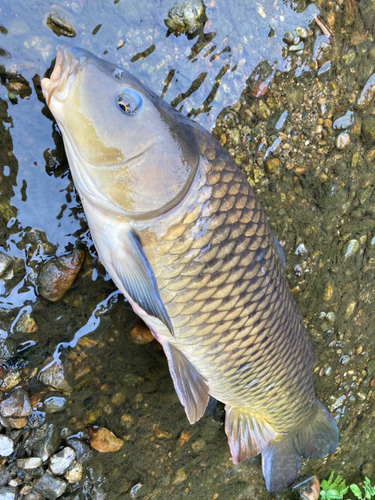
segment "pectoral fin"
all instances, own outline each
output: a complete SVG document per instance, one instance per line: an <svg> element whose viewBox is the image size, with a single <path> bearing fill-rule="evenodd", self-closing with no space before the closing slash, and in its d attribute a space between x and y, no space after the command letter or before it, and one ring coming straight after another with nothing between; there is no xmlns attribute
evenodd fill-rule
<svg viewBox="0 0 375 500"><path fill-rule="evenodd" d="M166 343L163 347L168 360L169 367L175 389L181 403L184 407L185 411L190 423L193 424L202 417L205 412L209 398L208 387L205 380L181 352L174 347Z"/></svg>
<svg viewBox="0 0 375 500"><path fill-rule="evenodd" d="M274 241L276 248L278 254L283 268L285 272L285 257L281 243L279 241L273 233L272 232L274 240Z"/></svg>
<svg viewBox="0 0 375 500"><path fill-rule="evenodd" d="M122 283L125 289L132 299L135 302L149 315L158 318L169 330L173 337L174 335L172 324L161 299L154 274L150 264L142 248L139 238L133 231L129 231L125 236L126 252L126 262L113 261L112 264Z"/></svg>
<svg viewBox="0 0 375 500"><path fill-rule="evenodd" d="M236 464L244 460L258 455L276 435L270 425L262 418L244 409L233 407L226 405L225 431L227 435L233 461Z"/></svg>

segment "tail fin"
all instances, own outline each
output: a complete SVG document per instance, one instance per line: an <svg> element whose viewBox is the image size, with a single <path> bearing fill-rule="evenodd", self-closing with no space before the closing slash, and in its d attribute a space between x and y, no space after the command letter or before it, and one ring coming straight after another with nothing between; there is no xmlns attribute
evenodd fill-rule
<svg viewBox="0 0 375 500"><path fill-rule="evenodd" d="M298 472L301 462L301 457L306 458L319 458L336 451L338 440L338 430L335 422L323 405L316 399L316 412L313 418L304 425L297 433L285 438L280 437L270 441L268 445L262 452L262 469L266 484L267 490L272 493L287 487L293 482Z"/></svg>

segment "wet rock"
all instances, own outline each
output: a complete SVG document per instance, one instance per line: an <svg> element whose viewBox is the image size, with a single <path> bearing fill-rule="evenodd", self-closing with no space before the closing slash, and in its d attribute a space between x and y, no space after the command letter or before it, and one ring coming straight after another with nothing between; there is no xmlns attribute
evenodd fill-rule
<svg viewBox="0 0 375 500"><path fill-rule="evenodd" d="M58 453L52 456L51 457L49 463L49 467L52 473L58 475L63 475L66 470L67 470L74 460L76 455L73 449L69 447L66 447Z"/></svg>
<svg viewBox="0 0 375 500"><path fill-rule="evenodd" d="M48 414L56 413L62 411L66 408L67 404L67 399L63 396L58 396L54 395L52 396L48 396L44 399L43 404L42 410Z"/></svg>
<svg viewBox="0 0 375 500"><path fill-rule="evenodd" d="M25 311L24 311L19 318L16 323L14 328L17 333L31 333L35 332L38 328L36 323L34 319L32 318L31 314Z"/></svg>
<svg viewBox="0 0 375 500"><path fill-rule="evenodd" d="M346 399L346 395L342 395L331 405L330 410L333 411L342 406L342 405Z"/></svg>
<svg viewBox="0 0 375 500"><path fill-rule="evenodd" d="M16 343L12 340L8 338L4 339L0 339L0 361L4 361L13 356L16 351Z"/></svg>
<svg viewBox="0 0 375 500"><path fill-rule="evenodd" d="M355 239L348 241L346 245L344 247L344 258L346 261L346 259L355 255L359 249L359 242Z"/></svg>
<svg viewBox="0 0 375 500"><path fill-rule="evenodd" d="M296 480L297 484L291 488L297 493L300 500L318 500L320 491L320 483L318 478L315 475L308 478L301 477L301 478Z"/></svg>
<svg viewBox="0 0 375 500"><path fill-rule="evenodd" d="M365 85L359 97L357 102L357 106L361 109L366 109L371 103L374 97L375 93L375 72L368 80Z"/></svg>
<svg viewBox="0 0 375 500"><path fill-rule="evenodd" d="M29 457L31 458L19 459L17 461L17 466L22 469L33 469L37 468L42 465L42 461L41 458L37 457Z"/></svg>
<svg viewBox="0 0 375 500"><path fill-rule="evenodd" d="M164 20L164 22L168 29L168 34L172 33L177 36L185 33L191 38L197 31L202 28L207 19L205 12L205 4L200 0L189 0L180 2L178 0L168 13L168 18Z"/></svg>
<svg viewBox="0 0 375 500"><path fill-rule="evenodd" d="M74 450L76 454L76 458L78 462L83 463L89 460L93 457L93 452L90 448L88 444L82 441L77 438L71 438L67 440L67 444Z"/></svg>
<svg viewBox="0 0 375 500"><path fill-rule="evenodd" d="M143 345L141 344L146 344L152 342L154 339L149 329L144 325L135 325L130 331L130 336L133 343Z"/></svg>
<svg viewBox="0 0 375 500"><path fill-rule="evenodd" d="M336 139L336 147L339 149L343 149L350 144L350 137L348 133L343 132L341 133L340 133Z"/></svg>
<svg viewBox="0 0 375 500"><path fill-rule="evenodd" d="M258 104L258 107L256 111L256 115L259 120L267 120L270 116L271 112L267 105L265 104L263 100L260 100Z"/></svg>
<svg viewBox="0 0 375 500"><path fill-rule="evenodd" d="M291 45L298 44L299 40L298 35L288 31L288 32L285 33L283 38L283 42L287 44L287 45Z"/></svg>
<svg viewBox="0 0 375 500"><path fill-rule="evenodd" d="M294 33L302 39L307 39L308 37L308 32L307 28L303 26L298 26L300 27L295 28Z"/></svg>
<svg viewBox="0 0 375 500"><path fill-rule="evenodd" d="M25 390L21 389L16 389L9 397L3 400L0 404L0 414L4 417L24 417L30 415L32 412L32 406L28 395Z"/></svg>
<svg viewBox="0 0 375 500"><path fill-rule="evenodd" d="M120 439L115 436L112 432L107 429L103 427L97 428L89 427L89 440L90 446L94 449L103 453L110 452L115 452L119 450L123 446L124 442Z"/></svg>
<svg viewBox="0 0 375 500"><path fill-rule="evenodd" d="M77 462L74 462L65 473L64 476L66 480L67 480L69 484L73 484L81 480L83 471L83 465Z"/></svg>
<svg viewBox="0 0 375 500"><path fill-rule="evenodd" d="M35 483L34 488L41 493L46 499L51 500L55 500L61 496L65 491L67 487L67 483L62 479L58 477L53 476L49 474L45 474L45 475L38 479Z"/></svg>
<svg viewBox="0 0 375 500"><path fill-rule="evenodd" d="M5 457L6 457L12 454L14 450L14 445L13 440L8 437L4 435L0 435L0 456Z"/></svg>
<svg viewBox="0 0 375 500"><path fill-rule="evenodd" d="M51 12L48 17L46 23L49 28L51 28L54 33L58 36L64 36L72 38L76 36L76 32L72 26L68 19L56 12Z"/></svg>
<svg viewBox="0 0 375 500"><path fill-rule="evenodd" d="M68 377L70 380L70 371L63 364L60 360L56 360L51 362L40 371L38 376L38 380L44 384L51 387L58 389L65 392L72 392L73 389L68 381Z"/></svg>
<svg viewBox="0 0 375 500"><path fill-rule="evenodd" d="M38 429L34 429L30 438L29 437L29 442L31 446L33 454L41 458L44 463L57 449L60 443L60 434L58 429L55 424L52 423L47 426L48 427L44 426Z"/></svg>
<svg viewBox="0 0 375 500"><path fill-rule="evenodd" d="M2 277L6 275L9 271L12 263L12 258L0 251L0 277Z"/></svg>
<svg viewBox="0 0 375 500"><path fill-rule="evenodd" d="M21 379L21 373L18 371L11 371L6 374L6 375L2 380L0 379L1 386L1 390L6 391L11 389L18 385Z"/></svg>
<svg viewBox="0 0 375 500"><path fill-rule="evenodd" d="M85 252L79 249L75 249L68 254L54 258L47 262L42 268L37 279L38 290L41 295L46 299L53 302L59 300L71 287L83 263Z"/></svg>
<svg viewBox="0 0 375 500"><path fill-rule="evenodd" d="M0 487L0 499L3 500L15 500L16 498L16 488L8 487Z"/></svg>
<svg viewBox="0 0 375 500"><path fill-rule="evenodd" d="M235 145L238 145L240 141L240 131L237 129L231 129L230 131L229 129L229 134L230 138Z"/></svg>

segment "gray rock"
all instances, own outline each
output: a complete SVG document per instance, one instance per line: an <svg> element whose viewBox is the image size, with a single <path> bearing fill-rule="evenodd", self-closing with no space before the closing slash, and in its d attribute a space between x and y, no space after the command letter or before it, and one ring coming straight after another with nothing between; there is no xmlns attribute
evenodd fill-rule
<svg viewBox="0 0 375 500"><path fill-rule="evenodd" d="M47 473L35 482L34 488L41 493L48 500L55 500L63 494L67 487L67 483L60 478Z"/></svg>
<svg viewBox="0 0 375 500"><path fill-rule="evenodd" d="M8 437L4 435L0 435L0 456L5 457L6 457L12 454L14 450L14 445L13 440Z"/></svg>
<svg viewBox="0 0 375 500"><path fill-rule="evenodd" d="M67 445L68 443L69 447L73 448L76 454L76 458L78 462L83 463L89 460L93 457L93 452L89 445L86 443L82 441L77 438L72 438L67 440Z"/></svg>
<svg viewBox="0 0 375 500"><path fill-rule="evenodd" d="M24 417L30 415L32 412L32 406L28 395L25 390L21 389L16 389L9 397L3 400L0 404L0 414L4 417Z"/></svg>
<svg viewBox="0 0 375 500"><path fill-rule="evenodd" d="M57 449L60 443L60 434L58 429L55 424L50 423L47 428L43 427L34 430L32 436L28 439L31 446L33 454L41 458L44 463Z"/></svg>
<svg viewBox="0 0 375 500"><path fill-rule="evenodd" d="M65 409L67 405L67 401L66 397L53 395L54 396L47 396L44 401L42 410L49 414L54 413L61 411Z"/></svg>
<svg viewBox="0 0 375 500"><path fill-rule="evenodd" d="M50 458L49 466L52 473L58 475L63 475L68 468L74 460L76 455L75 451L71 447L66 447L58 453L54 455Z"/></svg>
<svg viewBox="0 0 375 500"><path fill-rule="evenodd" d="M11 487L0 487L0 499L3 500L15 500L16 498L16 489Z"/></svg>
<svg viewBox="0 0 375 500"><path fill-rule="evenodd" d="M31 458L21 459L17 460L17 466L22 469L34 469L38 467L42 464L42 462L41 458L37 457L29 457Z"/></svg>

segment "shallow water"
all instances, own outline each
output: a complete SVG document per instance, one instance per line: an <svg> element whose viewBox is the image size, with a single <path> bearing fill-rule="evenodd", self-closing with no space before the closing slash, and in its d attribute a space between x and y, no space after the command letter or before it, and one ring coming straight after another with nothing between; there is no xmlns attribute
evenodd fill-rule
<svg viewBox="0 0 375 500"><path fill-rule="evenodd" d="M0 10L0 76L0 164L0 246L13 260L13 270L0 280L0 338L14 340L16 350L22 351L21 382L30 393L45 395L46 389L36 378L37 370L54 355L73 371L68 409L45 417L61 428L62 438L78 433L84 438L87 424L104 425L125 441L119 453L96 454L85 468L81 483L84 498L179 498L270 498L262 482L259 457L234 467L223 430L223 408L190 427L174 391L165 360L155 344L134 345L128 333L137 320L98 262L70 176L59 132L43 100L39 83L61 45L77 45L124 66L174 106L214 131L249 179L268 214L273 230L284 245L287 277L312 338L316 356L315 376L317 396L333 413L341 430L338 454L323 461L308 461L302 470L325 478L332 468L352 480L361 481L365 474L375 482L375 470L369 458L375 447L374 361L375 357L374 316L371 304L375 289L374 172L375 108L371 102L362 110L357 101L375 66L374 24L375 8L371 2L317 2L317 4L237 1L225 6L212 0L206 7L207 22L195 38L168 36L164 21L173 2L122 1L106 4L82 0L75 2L1 2ZM73 286L59 302L49 303L37 295L36 278L43 262L77 245L88 249L86 260ZM301 25L311 29L300 53L287 50L282 36ZM354 123L346 126L352 143L338 150L335 139L341 131L331 123L353 110ZM76 32L76 37L58 36L45 24L51 12L57 12ZM21 331L15 327L23 312L30 313L37 326ZM335 33L327 38L312 19L318 14ZM291 499L290 490L275 496Z"/></svg>

